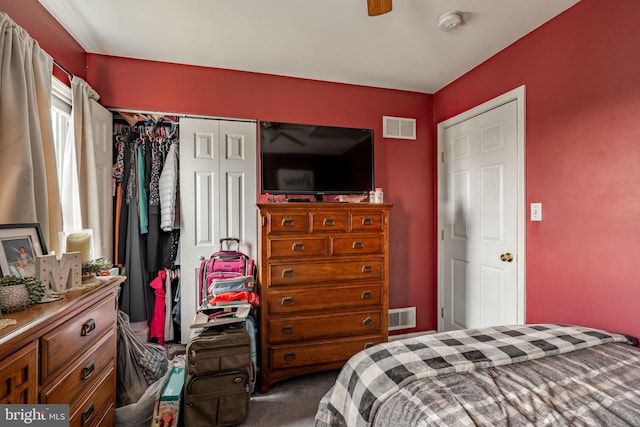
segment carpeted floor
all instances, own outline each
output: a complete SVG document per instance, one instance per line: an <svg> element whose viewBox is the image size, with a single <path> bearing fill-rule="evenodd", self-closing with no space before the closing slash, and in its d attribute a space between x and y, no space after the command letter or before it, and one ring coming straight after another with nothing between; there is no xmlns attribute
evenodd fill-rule
<svg viewBox="0 0 640 427"><path fill-rule="evenodd" d="M306 375L283 381L272 385L267 394L262 394L257 391L251 397L249 417L239 426L246 427L308 427L314 425L314 418L320 399L334 383L339 371L335 370Z"/></svg>

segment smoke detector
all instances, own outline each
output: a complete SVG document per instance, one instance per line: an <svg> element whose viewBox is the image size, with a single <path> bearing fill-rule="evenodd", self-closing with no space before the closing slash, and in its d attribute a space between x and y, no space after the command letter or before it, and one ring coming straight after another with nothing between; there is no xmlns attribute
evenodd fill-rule
<svg viewBox="0 0 640 427"><path fill-rule="evenodd" d="M462 12L458 11L449 11L443 13L438 17L437 21L439 28L443 31L450 31L463 24L463 19Z"/></svg>

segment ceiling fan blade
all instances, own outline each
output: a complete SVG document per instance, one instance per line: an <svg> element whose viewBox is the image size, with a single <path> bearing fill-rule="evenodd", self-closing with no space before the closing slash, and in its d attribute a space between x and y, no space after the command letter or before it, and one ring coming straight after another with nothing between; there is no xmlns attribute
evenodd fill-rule
<svg viewBox="0 0 640 427"><path fill-rule="evenodd" d="M376 16L384 14L390 12L392 9L392 0L367 0L368 8L368 16Z"/></svg>

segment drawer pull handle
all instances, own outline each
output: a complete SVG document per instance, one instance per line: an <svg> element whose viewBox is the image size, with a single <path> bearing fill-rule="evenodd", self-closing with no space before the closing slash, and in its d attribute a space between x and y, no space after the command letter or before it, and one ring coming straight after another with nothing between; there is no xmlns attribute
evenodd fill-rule
<svg viewBox="0 0 640 427"><path fill-rule="evenodd" d="M367 317L362 321L362 325L365 327L369 327L370 326L374 323L374 319L370 318L372 317Z"/></svg>
<svg viewBox="0 0 640 427"><path fill-rule="evenodd" d="M293 326L291 325L283 325L281 329L282 334L293 334L294 330Z"/></svg>
<svg viewBox="0 0 640 427"><path fill-rule="evenodd" d="M364 243L361 241L354 241L352 245L352 248L355 249L364 249Z"/></svg>
<svg viewBox="0 0 640 427"><path fill-rule="evenodd" d="M296 359L296 354L293 352L288 352L284 354L284 360L289 362L297 360Z"/></svg>
<svg viewBox="0 0 640 427"><path fill-rule="evenodd" d="M295 223L294 219L292 218L283 218L281 222L281 225L284 227L293 227Z"/></svg>
<svg viewBox="0 0 640 427"><path fill-rule="evenodd" d="M284 269L282 272L282 277L285 278L290 278L294 277L294 270L289 268L288 269Z"/></svg>
<svg viewBox="0 0 640 427"><path fill-rule="evenodd" d="M374 271L373 266L369 265L363 265L362 268L362 273L372 273Z"/></svg>
<svg viewBox="0 0 640 427"><path fill-rule="evenodd" d="M292 251L304 251L305 249L304 243L298 242L294 243L293 243L292 247Z"/></svg>
<svg viewBox="0 0 640 427"><path fill-rule="evenodd" d="M92 403L83 411L82 415L81 424L84 425L88 423L88 422L91 418L94 412L94 404Z"/></svg>
<svg viewBox="0 0 640 427"><path fill-rule="evenodd" d="M90 320L83 324L81 331L81 336L86 336L90 334L95 328L96 327L94 319L90 319Z"/></svg>
<svg viewBox="0 0 640 427"><path fill-rule="evenodd" d="M86 380L91 377L92 373L94 372L95 368L94 362L90 362L88 365L83 368L82 373L82 379L83 381Z"/></svg>
<svg viewBox="0 0 640 427"><path fill-rule="evenodd" d="M281 303L282 306L290 306L294 305L294 298L292 297L283 297Z"/></svg>
<svg viewBox="0 0 640 427"><path fill-rule="evenodd" d="M335 226L335 220L332 218L324 218L323 223L324 226Z"/></svg>
<svg viewBox="0 0 640 427"><path fill-rule="evenodd" d="M368 342L364 344L364 349L366 349L371 347L375 345L373 342Z"/></svg>
<svg viewBox="0 0 640 427"><path fill-rule="evenodd" d="M369 290L367 290L362 292L361 297L362 300L372 299L372 292Z"/></svg>
<svg viewBox="0 0 640 427"><path fill-rule="evenodd" d="M373 225L373 219L370 217L366 217L362 219L361 224L366 226L367 225Z"/></svg>

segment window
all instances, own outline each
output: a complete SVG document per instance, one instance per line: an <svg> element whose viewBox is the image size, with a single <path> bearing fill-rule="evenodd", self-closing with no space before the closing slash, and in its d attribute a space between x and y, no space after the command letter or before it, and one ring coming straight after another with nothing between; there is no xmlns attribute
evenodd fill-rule
<svg viewBox="0 0 640 427"><path fill-rule="evenodd" d="M65 146L67 142L69 133L71 130L71 89L56 78L52 76L52 89L51 110L54 138L54 143L56 158L56 165L58 173L58 182L59 188L62 188L62 174L59 172L64 170L63 157Z"/></svg>

